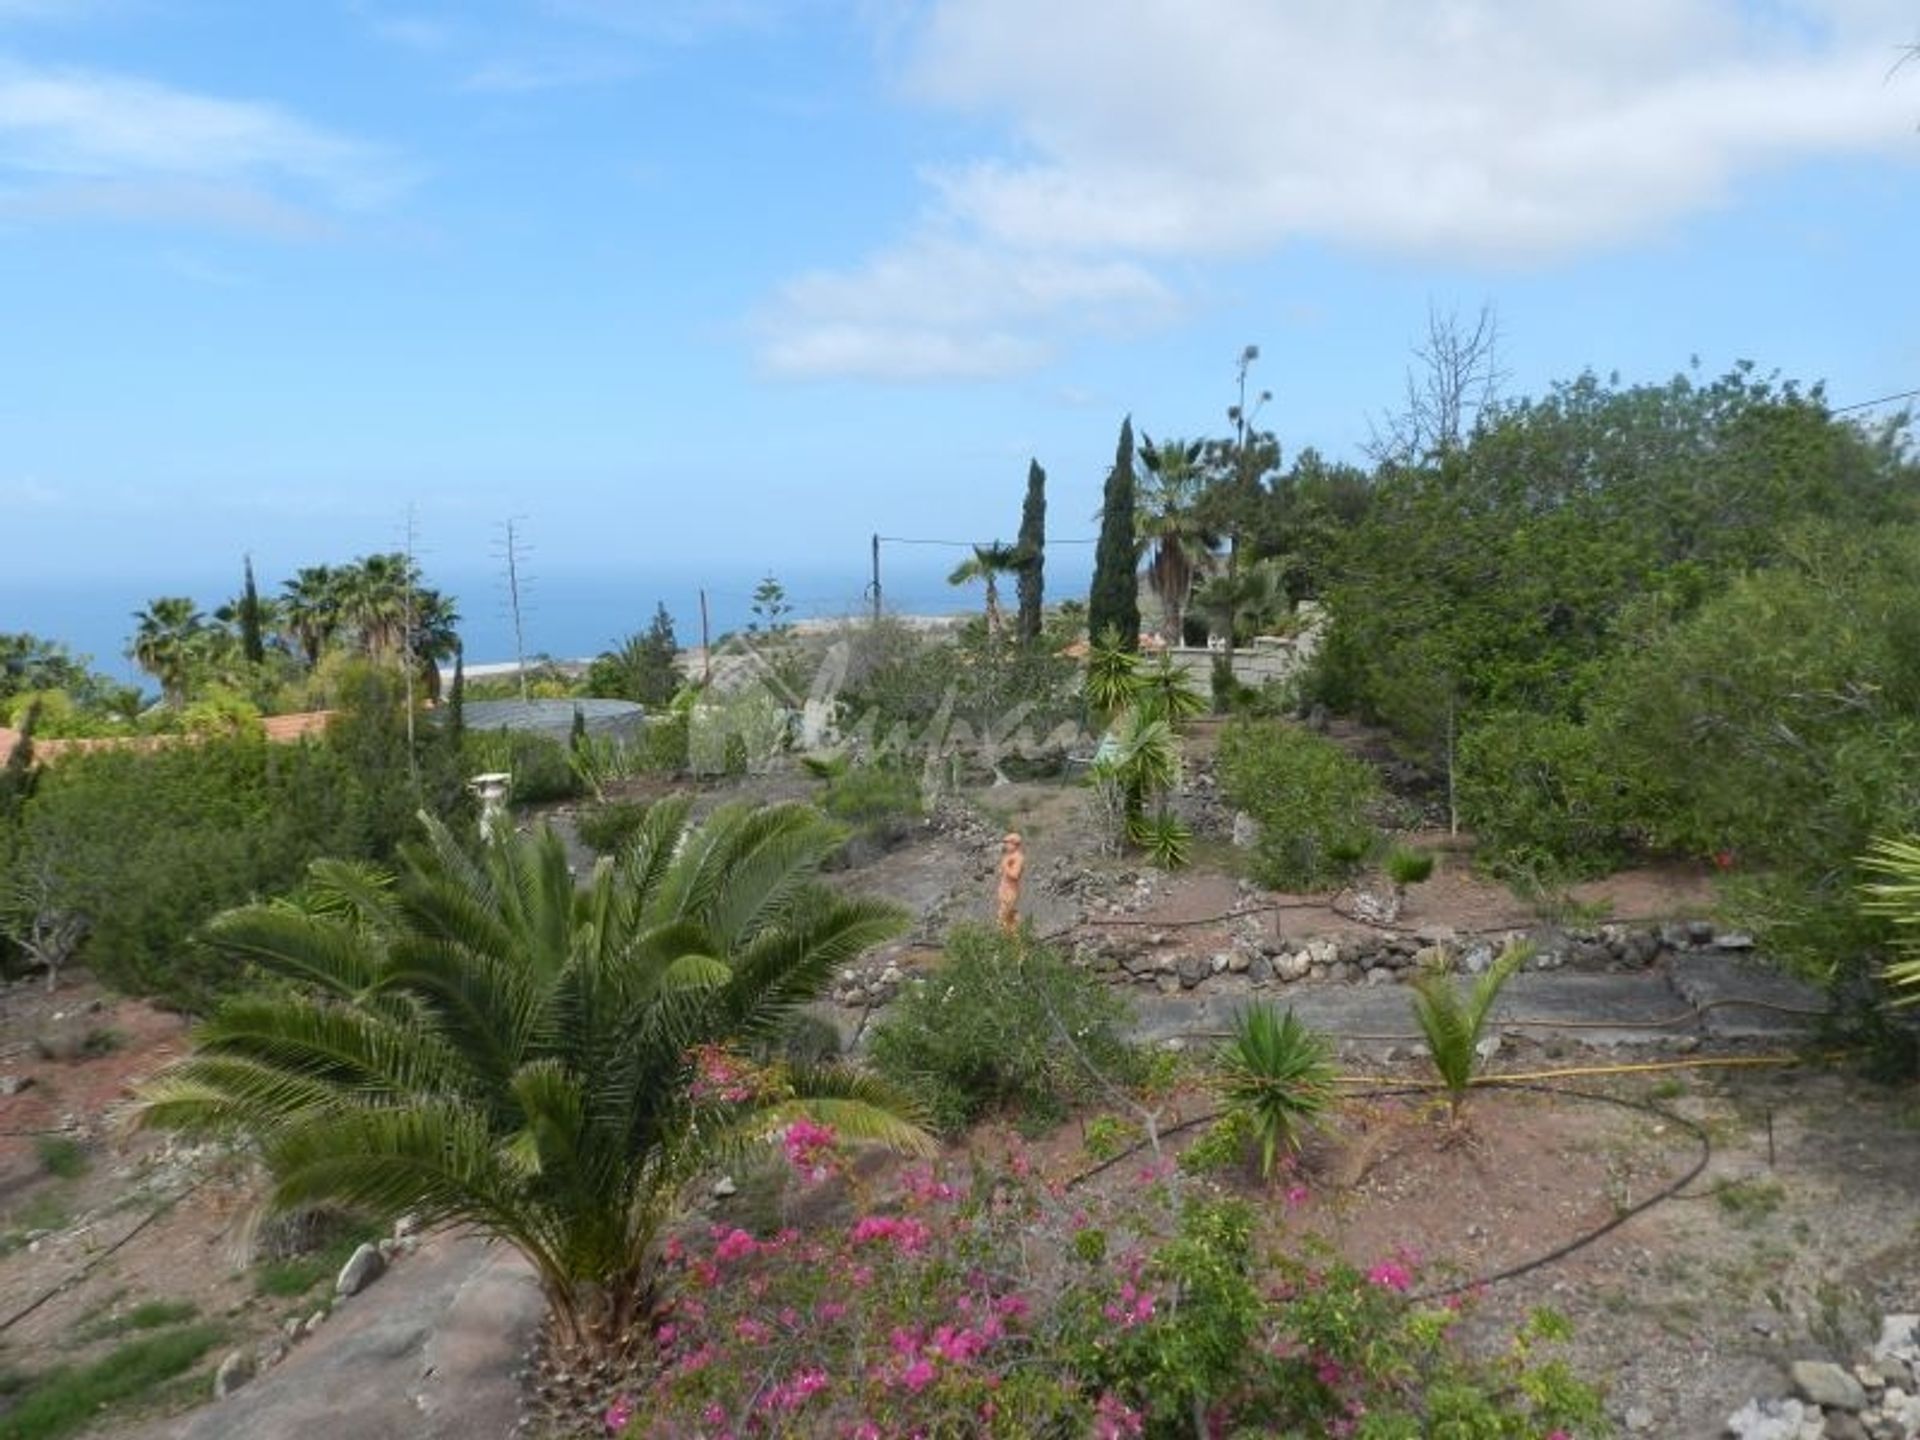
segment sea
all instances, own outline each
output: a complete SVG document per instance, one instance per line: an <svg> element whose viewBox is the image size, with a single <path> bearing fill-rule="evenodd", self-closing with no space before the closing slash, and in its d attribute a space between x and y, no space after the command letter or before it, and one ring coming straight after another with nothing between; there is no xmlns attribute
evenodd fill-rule
<svg viewBox="0 0 1920 1440"><path fill-rule="evenodd" d="M459 614L458 627L468 664L503 663L523 655L576 661L594 656L649 626L657 604L665 603L683 648L701 643L701 595L706 595L707 631L714 640L753 621L754 590L770 573L782 584L790 619L830 619L871 614L870 570L800 564L770 569L733 562L640 572L556 571L531 575L522 586L518 644L505 575L486 572L426 573L426 581L451 597ZM136 613L158 596L189 594L207 613L234 597L240 588L238 576L182 573L97 578L83 582L11 579L0 571L0 632L25 632L61 642L103 674L151 689L151 681L126 658ZM961 555L947 550L903 550L882 552L882 608L893 614L948 615L978 609L982 596L977 584L957 590L945 578ZM1077 549L1049 559L1049 598L1086 593L1091 552ZM281 577L261 573L256 579L263 594L277 591ZM1003 604L1014 604L1012 581L1002 581Z"/></svg>

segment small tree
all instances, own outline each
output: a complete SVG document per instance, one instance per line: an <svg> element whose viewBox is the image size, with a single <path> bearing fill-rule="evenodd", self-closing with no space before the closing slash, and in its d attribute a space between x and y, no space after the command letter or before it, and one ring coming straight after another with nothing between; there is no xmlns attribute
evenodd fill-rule
<svg viewBox="0 0 1920 1440"><path fill-rule="evenodd" d="M265 656L263 610L256 584L250 556L245 558L243 591L238 609L238 618L242 652L247 664L256 666L264 664Z"/></svg>
<svg viewBox="0 0 1920 1440"><path fill-rule="evenodd" d="M1114 464L1106 481L1088 610L1089 636L1100 636L1112 627L1120 636L1122 646L1129 651L1138 649L1140 619L1136 570L1134 440L1130 416L1122 421Z"/></svg>
<svg viewBox="0 0 1920 1440"><path fill-rule="evenodd" d="M1036 460L1030 460L1026 491L1018 540L1020 562L1017 574L1018 610L1017 634L1022 644L1031 645L1039 639L1043 625L1045 525L1045 471Z"/></svg>

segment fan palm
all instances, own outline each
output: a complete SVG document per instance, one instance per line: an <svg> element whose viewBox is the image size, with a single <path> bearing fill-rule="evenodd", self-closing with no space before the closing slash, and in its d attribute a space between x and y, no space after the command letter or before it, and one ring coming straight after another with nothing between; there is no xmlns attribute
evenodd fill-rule
<svg viewBox="0 0 1920 1440"><path fill-rule="evenodd" d="M1148 477L1136 500L1136 533L1138 546L1145 559L1148 580L1162 606L1162 635L1168 645L1179 646L1183 640L1185 610L1197 577L1205 571L1220 540L1215 530L1202 519L1201 499L1206 485L1201 443L1175 440L1156 444L1148 437L1139 453Z"/></svg>
<svg viewBox="0 0 1920 1440"><path fill-rule="evenodd" d="M998 639L1003 627L998 595L998 580L1002 575L1017 574L1028 561L1023 548L996 541L990 544L974 546L972 555L955 567L948 578L950 585L960 586L977 581L984 582L986 623L989 636Z"/></svg>
<svg viewBox="0 0 1920 1440"><path fill-rule="evenodd" d="M145 1089L143 1121L159 1127L230 1130L253 1139L273 1180L267 1204L280 1212L325 1204L471 1226L514 1244L536 1269L563 1341L594 1348L629 1344L654 1297L656 1241L685 1185L705 1168L805 1114L850 1136L921 1149L926 1137L891 1093L849 1069L753 1069L732 1047L770 1036L842 966L904 926L895 908L827 890L816 875L842 835L802 805L724 808L693 828L684 799L658 802L617 860L602 859L578 888L553 833L502 835L476 860L434 821L392 878L337 862L319 862L305 903L247 906L215 921L209 942L280 983L230 1001L197 1031L195 1050Z"/></svg>
<svg viewBox="0 0 1920 1440"><path fill-rule="evenodd" d="M135 614L136 630L129 653L134 662L160 682L164 701L175 708L184 705L197 641L205 627L205 619L189 597L161 597L150 601L145 609Z"/></svg>
<svg viewBox="0 0 1920 1440"><path fill-rule="evenodd" d="M323 565L301 568L291 580L284 582L280 616L287 637L310 669L317 665L323 652L341 623L342 574L331 567Z"/></svg>

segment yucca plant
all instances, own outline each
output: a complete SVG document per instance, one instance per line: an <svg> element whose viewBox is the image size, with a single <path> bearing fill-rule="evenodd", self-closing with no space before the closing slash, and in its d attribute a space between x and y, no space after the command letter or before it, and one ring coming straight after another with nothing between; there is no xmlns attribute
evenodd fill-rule
<svg viewBox="0 0 1920 1440"><path fill-rule="evenodd" d="M1193 831L1177 816L1166 809L1153 814L1140 816L1129 827L1129 838L1158 869L1171 870L1184 868L1192 862Z"/></svg>
<svg viewBox="0 0 1920 1440"><path fill-rule="evenodd" d="M1139 656L1125 644L1124 638L1116 628L1109 626L1100 634L1091 638L1084 687L1088 706L1103 719L1115 716L1133 702Z"/></svg>
<svg viewBox="0 0 1920 1440"><path fill-rule="evenodd" d="M1487 1019L1503 987L1533 954L1536 948L1530 941L1508 946L1475 981L1464 999L1450 974L1432 970L1415 978L1413 1008L1433 1063L1448 1094L1450 1122L1457 1126L1468 1089L1480 1062L1479 1048Z"/></svg>
<svg viewBox="0 0 1920 1440"><path fill-rule="evenodd" d="M1875 839L1859 864L1868 871L1887 878L1861 886L1865 898L1861 907L1868 913L1889 918L1893 924L1898 957L1886 966L1882 975L1889 984L1908 992L1896 999L1896 1004L1909 1005L1920 1001L1920 837Z"/></svg>
<svg viewBox="0 0 1920 1440"><path fill-rule="evenodd" d="M1232 1121L1247 1128L1257 1148L1260 1176L1270 1177L1280 1152L1298 1150L1304 1128L1320 1123L1335 1102L1335 1072L1330 1041L1307 1027L1290 1008L1282 1012L1265 1003L1248 1006L1237 1015L1232 1036L1219 1048L1216 1059L1222 1071L1220 1085Z"/></svg>
<svg viewBox="0 0 1920 1440"><path fill-rule="evenodd" d="M805 1115L851 1136L918 1150L929 1142L903 1101L868 1077L842 1068L751 1064L745 1047L768 1039L843 966L903 928L904 915L883 903L838 895L815 877L843 835L806 806L728 807L693 827L684 798L657 802L617 861L602 859L579 886L553 833L505 835L475 859L435 822L390 878L345 865L318 866L305 904L250 905L213 923L208 942L265 974L273 986L231 1000L197 1030L194 1051L145 1088L144 1123L171 1128L230 1131L253 1142L272 1179L267 1205L282 1212L323 1205L467 1225L515 1245L538 1272L561 1344L603 1353L632 1343L654 1298L657 1239L691 1179Z"/></svg>
<svg viewBox="0 0 1920 1440"><path fill-rule="evenodd" d="M1155 662L1135 672L1133 679L1134 704L1146 718L1163 721L1177 730L1186 722L1204 713L1208 707L1208 701L1195 686L1185 669L1175 664L1170 656L1162 654Z"/></svg>

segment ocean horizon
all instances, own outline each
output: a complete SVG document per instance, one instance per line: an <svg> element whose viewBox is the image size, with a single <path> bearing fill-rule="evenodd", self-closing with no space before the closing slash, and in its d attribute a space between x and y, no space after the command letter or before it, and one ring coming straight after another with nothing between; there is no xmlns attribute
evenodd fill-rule
<svg viewBox="0 0 1920 1440"><path fill-rule="evenodd" d="M647 629L658 603L666 604L680 645L688 649L700 643L700 592L706 591L710 633L715 639L752 621L753 591L769 572L781 581L793 619L828 619L869 614L868 573L841 567L830 569L746 567L731 563L708 570L536 574L523 588L522 627L526 656L579 661L616 646L625 636ZM239 575L127 576L89 581L0 580L0 632L24 632L60 642L102 674L150 689L153 682L126 657L137 612L156 596L189 594L207 614L239 593ZM428 569L426 581L454 599L465 656L470 664L499 664L515 660L515 639L503 575L438 573ZM945 581L958 556L945 551L910 551L883 555L883 608L894 614L950 615L979 608L982 593L976 584L957 589ZM1049 599L1085 595L1090 557L1076 549L1050 575ZM256 578L263 595L278 593L282 577L262 572ZM1012 604L1011 583L1003 585L1005 603Z"/></svg>

